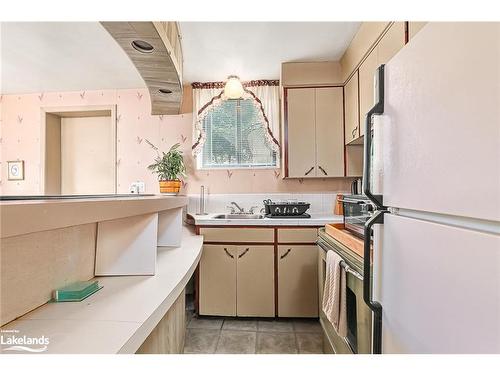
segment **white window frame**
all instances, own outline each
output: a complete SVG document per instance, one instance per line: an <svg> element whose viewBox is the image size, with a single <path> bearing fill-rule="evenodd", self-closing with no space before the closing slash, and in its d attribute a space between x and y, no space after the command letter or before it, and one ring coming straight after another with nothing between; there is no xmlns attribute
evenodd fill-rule
<svg viewBox="0 0 500 375"><path fill-rule="evenodd" d="M269 165L263 166L251 165L247 166L237 165L238 166L228 165L212 166L208 167L203 165L203 148L196 157L196 169L202 171L209 170L207 171L220 170L275 170L280 168L280 155L275 151L276 154L275 159L275 165ZM206 143L202 147L204 148L207 144ZM262 141L267 142L267 140L265 139Z"/></svg>

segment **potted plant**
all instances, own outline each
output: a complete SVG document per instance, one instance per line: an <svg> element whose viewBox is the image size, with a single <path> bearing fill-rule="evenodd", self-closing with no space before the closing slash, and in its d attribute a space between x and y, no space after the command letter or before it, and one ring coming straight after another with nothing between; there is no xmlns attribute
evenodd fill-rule
<svg viewBox="0 0 500 375"><path fill-rule="evenodd" d="M157 157L153 160L156 161L147 168L158 175L160 189L160 193L164 193L177 194L180 190L181 184L180 177L186 177L186 171L183 159L182 151L179 150L180 144L178 143L174 144L167 153L163 152L161 156L158 147L154 146L150 141L146 140L146 141L157 153Z"/></svg>

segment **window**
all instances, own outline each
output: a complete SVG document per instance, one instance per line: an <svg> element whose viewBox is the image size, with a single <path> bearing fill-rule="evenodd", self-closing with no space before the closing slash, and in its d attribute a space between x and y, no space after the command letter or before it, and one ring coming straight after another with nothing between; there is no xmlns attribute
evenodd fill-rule
<svg viewBox="0 0 500 375"><path fill-rule="evenodd" d="M217 168L244 168L277 167L276 153L268 144L266 137L267 130L260 109L255 106L253 98L234 100L226 100L220 105L214 107L201 121L206 138L200 158L199 163L202 168L210 169Z"/></svg>

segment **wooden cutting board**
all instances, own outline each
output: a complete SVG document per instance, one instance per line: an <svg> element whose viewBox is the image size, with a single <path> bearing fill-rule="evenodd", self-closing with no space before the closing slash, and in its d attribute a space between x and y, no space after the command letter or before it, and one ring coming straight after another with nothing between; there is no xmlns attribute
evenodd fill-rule
<svg viewBox="0 0 500 375"><path fill-rule="evenodd" d="M362 258L364 257L364 244L363 240L355 236L345 229L343 223L335 223L333 224L326 224L325 229L326 233L340 242L358 255Z"/></svg>

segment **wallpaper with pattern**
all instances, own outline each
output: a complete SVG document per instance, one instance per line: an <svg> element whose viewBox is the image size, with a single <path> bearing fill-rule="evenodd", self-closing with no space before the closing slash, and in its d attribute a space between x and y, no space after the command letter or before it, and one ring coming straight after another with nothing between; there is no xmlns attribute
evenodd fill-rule
<svg viewBox="0 0 500 375"><path fill-rule="evenodd" d="M188 178L183 183L182 193L198 193L201 185L205 185L211 193L240 193L346 191L349 187L349 179L283 180L279 169L252 170L196 170L194 160L191 155L192 135L192 113L170 116L150 116L150 101L147 89L129 89L125 90L104 90L69 92L54 92L0 96L0 165L1 169L0 188L1 194L41 194L40 170L41 150L40 145L41 123L41 107L52 107L92 105L117 105L117 188L119 193L127 193L132 182L139 180L146 182L146 193L160 193L155 175L145 168L151 163L155 153L143 139L148 139L163 150L167 150L174 143L181 143L188 169ZM7 162L11 160L25 160L25 179L21 181L7 181Z"/></svg>

